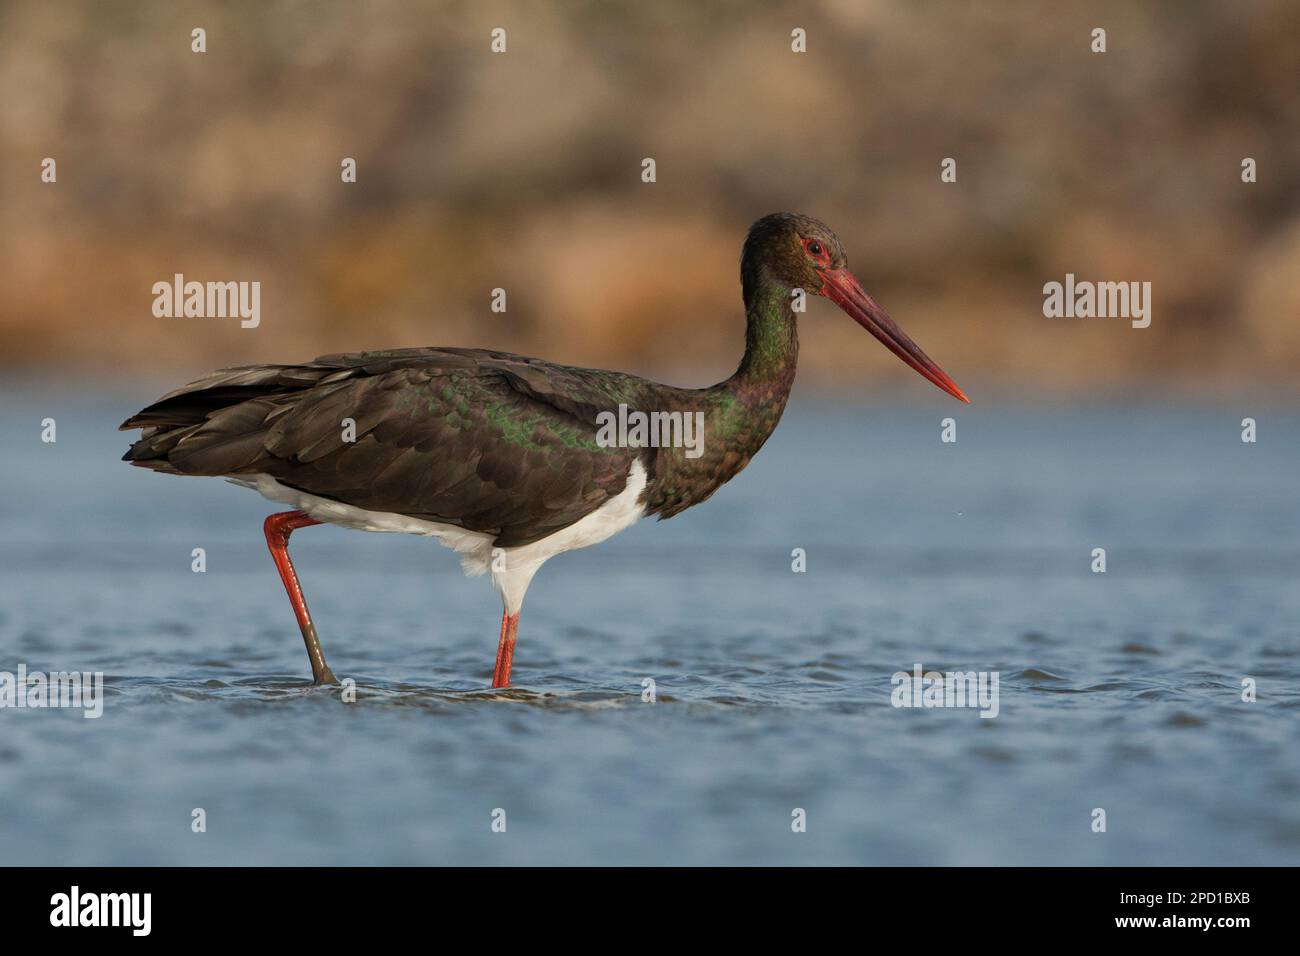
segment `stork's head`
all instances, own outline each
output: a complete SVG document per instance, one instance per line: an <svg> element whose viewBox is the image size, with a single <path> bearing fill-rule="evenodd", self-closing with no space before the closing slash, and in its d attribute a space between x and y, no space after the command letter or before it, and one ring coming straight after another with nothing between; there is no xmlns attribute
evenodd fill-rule
<svg viewBox="0 0 1300 956"><path fill-rule="evenodd" d="M812 217L789 213L774 213L760 219L751 226L742 255L742 284L747 305L764 277L776 280L790 290L798 289L830 299L880 341L906 364L940 388L964 402L970 401L947 374L916 345L866 292L847 266L847 257L841 241L826 224Z"/></svg>

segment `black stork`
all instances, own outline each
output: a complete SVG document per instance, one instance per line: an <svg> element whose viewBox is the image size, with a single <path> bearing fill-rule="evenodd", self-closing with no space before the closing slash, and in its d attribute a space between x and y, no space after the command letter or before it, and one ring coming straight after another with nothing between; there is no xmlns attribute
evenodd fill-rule
<svg viewBox="0 0 1300 956"><path fill-rule="evenodd" d="M325 659L286 545L294 529L326 522L356 529L429 535L459 553L467 575L489 572L504 605L492 687L509 685L520 607L535 572L551 556L601 542L647 515L669 518L706 499L744 468L774 430L786 404L796 371L798 289L830 299L919 374L964 403L967 397L870 297L847 267L844 247L829 226L811 217L778 212L755 221L744 243L740 269L747 324L744 358L731 378L706 389L675 388L618 372L570 367L498 351L450 348L411 348L324 356L306 364L249 366L219 371L165 395L120 426L144 429L123 460L164 473L226 477L292 509L267 517L264 533L304 638L316 683L337 683ZM602 440L598 419L613 411L702 415L703 443L690 454L682 447Z"/></svg>

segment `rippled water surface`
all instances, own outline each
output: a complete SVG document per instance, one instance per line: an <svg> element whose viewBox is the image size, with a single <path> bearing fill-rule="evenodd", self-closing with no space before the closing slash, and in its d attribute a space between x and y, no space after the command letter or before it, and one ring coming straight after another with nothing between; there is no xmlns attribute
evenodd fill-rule
<svg viewBox="0 0 1300 956"><path fill-rule="evenodd" d="M126 440L112 429L154 392L76 400L6 396L0 499L0 669L104 671L104 717L93 721L67 710L0 710L0 842L6 864L380 864L635 863L1094 864L1295 863L1300 861L1300 597L1300 418L1232 403L1188 409L828 406L800 400L750 468L708 503L666 523L646 522L598 548L554 559L537 577L523 613L512 690L488 691L501 609L485 581L463 579L454 556L426 540L312 527L294 535L294 553L333 670L357 681L357 702L309 685L306 655L259 528L272 505L229 483L152 475L117 462ZM914 666L1000 673L1000 715L989 720L970 709L894 709L890 675ZM1258 444L1238 440L1243 415L1260 418ZM959 442L940 444L939 419L958 417ZM39 443L42 417L57 417L58 443ZM1090 572L1093 548L1106 548L1107 573ZM791 832L792 809L807 810L807 833ZM206 549L207 573L191 572L192 549ZM791 572L792 549L806 549L807 573ZM1091 832L1093 808L1106 809L1107 833ZM206 810L207 832L191 832L191 811ZM1241 701L1244 677L1257 681L1258 701ZM490 829L495 808L506 811L506 833ZM646 678L656 682L657 702L641 701Z"/></svg>

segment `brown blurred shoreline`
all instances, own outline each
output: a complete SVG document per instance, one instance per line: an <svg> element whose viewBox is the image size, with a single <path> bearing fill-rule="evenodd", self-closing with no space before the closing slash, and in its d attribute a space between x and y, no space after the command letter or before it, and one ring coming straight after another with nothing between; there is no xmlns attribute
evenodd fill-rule
<svg viewBox="0 0 1300 956"><path fill-rule="evenodd" d="M5 179L0 214L0 369L11 382L55 378L175 382L218 366L306 359L329 352L428 344L492 347L703 386L726 376L738 362L744 333L736 261L748 222L778 208L818 215L839 232L866 287L972 395L1164 395L1293 394L1300 375L1300 4L1282 2L1035 5L844 3L806 5L464 4L7 4L0 13L0 141ZM828 306L814 302L801 324L801 384L809 393L885 393L909 380L907 370ZM1070 272L1090 280L1152 282L1152 327L1134 330L1125 319L1045 319L1041 286ZM261 282L261 325L242 330L237 320L154 318L151 287L178 272L197 280ZM508 28L507 53L488 51L490 29ZM1107 28L1108 53L1089 52L1089 30ZM807 29L809 53L789 51L792 27ZM208 53L190 52L190 28L206 28ZM957 158L957 183L940 183L940 161ZM1242 157L1257 160L1258 183L1240 182ZM340 182L342 158L357 159L358 182ZM644 156L657 159L657 183L639 181ZM58 182L39 181L45 156L57 159ZM508 311L490 311L492 289L507 289Z"/></svg>

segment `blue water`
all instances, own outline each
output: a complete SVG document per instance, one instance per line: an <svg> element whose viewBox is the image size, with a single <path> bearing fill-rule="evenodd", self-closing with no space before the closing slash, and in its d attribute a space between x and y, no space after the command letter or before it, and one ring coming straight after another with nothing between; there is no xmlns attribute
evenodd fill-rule
<svg viewBox="0 0 1300 956"><path fill-rule="evenodd" d="M358 682L357 702L309 685L306 655L260 533L270 503L225 482L159 476L123 465L116 422L157 395L150 389L69 399L15 391L3 396L4 463L0 478L0 669L104 671L104 717L86 721L77 710L0 710L0 845L8 864L1121 864L1292 864L1300 860L1300 598L1294 584L1300 572L1300 416L1233 401L1189 407L1009 405L829 406L801 395L750 469L705 504L667 523L646 522L595 549L556 558L537 576L523 612L512 690L488 691L501 610L485 580L462 578L455 557L427 540L311 527L294 535L294 554L333 670ZM999 716L983 720L974 709L898 709L890 705L891 675L921 662L927 669L999 672ZM1243 416L1259 418L1259 443L1239 441ZM958 419L958 442L939 442L940 418ZM39 442L43 417L57 418L57 443ZM1106 548L1107 573L1091 572L1093 548ZM792 549L806 549L807 573L791 572ZM207 572L191 572L193 548L206 549ZM793 808L806 810L807 832L791 832ZM206 811L206 833L191 832L193 808ZM1258 700L1241 701L1245 677L1257 681ZM1106 810L1106 833L1092 832L1094 807ZM655 681L657 701L642 702L644 679ZM505 810L506 832L492 832L495 809Z"/></svg>

